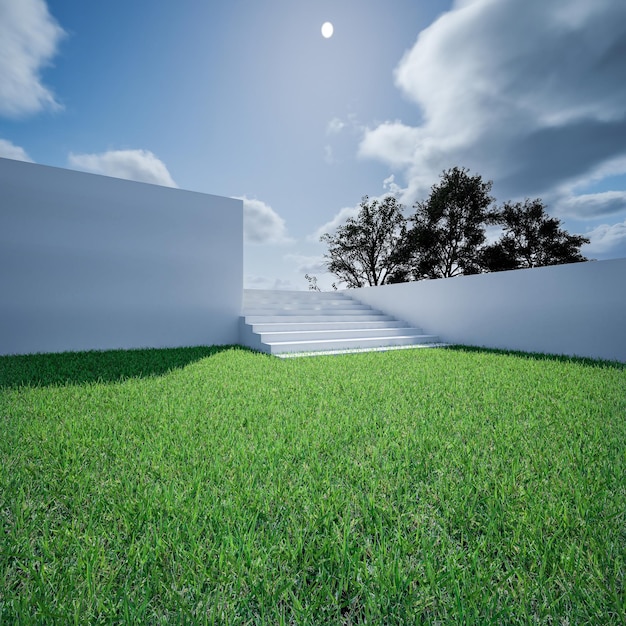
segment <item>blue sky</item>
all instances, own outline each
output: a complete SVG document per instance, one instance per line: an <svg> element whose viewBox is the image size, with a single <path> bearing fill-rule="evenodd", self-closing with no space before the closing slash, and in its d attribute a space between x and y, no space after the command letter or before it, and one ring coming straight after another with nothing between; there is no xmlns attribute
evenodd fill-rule
<svg viewBox="0 0 626 626"><path fill-rule="evenodd" d="M315 274L324 290L337 278L324 272L323 255L328 249L318 238L356 214L362 196L396 195L411 215L413 202L424 199L443 170L458 164L494 182L493 193L498 201L541 197L569 231L592 238L582 253L595 259L626 258L626 3L606 0L322 0L311 2L289 0L215 0L78 2L70 0L0 0L0 156L244 199L244 287L253 288L307 289L304 273ZM320 29L325 20L334 23L334 37L323 39Z"/></svg>

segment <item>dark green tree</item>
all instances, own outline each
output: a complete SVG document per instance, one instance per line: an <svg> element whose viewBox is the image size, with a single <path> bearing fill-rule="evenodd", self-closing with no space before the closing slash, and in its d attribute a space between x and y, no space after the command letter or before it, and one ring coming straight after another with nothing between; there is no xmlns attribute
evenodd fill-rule
<svg viewBox="0 0 626 626"><path fill-rule="evenodd" d="M475 274L481 271L480 249L485 240L485 226L495 221L496 213L491 207L493 199L489 194L493 182L483 182L480 175L470 176L466 168L454 167L442 173L440 182L432 187L429 199L414 204L415 214L408 220L414 224L407 232L397 252L396 259L400 266L408 267L410 277L416 280L449 277L465 274Z"/></svg>
<svg viewBox="0 0 626 626"><path fill-rule="evenodd" d="M588 261L580 252L580 247L591 240L582 236L570 234L561 228L561 220L548 216L541 198L516 203L506 202L499 211L497 222L502 225L504 231L502 237L495 243L484 248L481 254L482 264L486 271L495 271L536 267Z"/></svg>
<svg viewBox="0 0 626 626"><path fill-rule="evenodd" d="M374 200L369 203L366 195L362 200L358 216L347 220L345 225L338 228L336 235L324 234L319 240L329 244L329 254L324 254L328 271L339 277L340 281L346 283L348 288L379 285L406 280L407 273L397 255L398 242L402 240L406 234L406 221L402 213L402 207L393 196L387 196L382 201Z"/></svg>

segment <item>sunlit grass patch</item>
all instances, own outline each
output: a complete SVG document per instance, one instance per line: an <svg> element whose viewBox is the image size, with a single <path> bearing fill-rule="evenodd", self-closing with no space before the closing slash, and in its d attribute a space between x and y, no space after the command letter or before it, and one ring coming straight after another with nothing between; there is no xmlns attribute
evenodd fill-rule
<svg viewBox="0 0 626 626"><path fill-rule="evenodd" d="M299 623L624 623L626 619L625 574L626 542L626 371L621 364L466 349L403 350L283 360L237 347L0 357L0 622L47 623Z"/></svg>

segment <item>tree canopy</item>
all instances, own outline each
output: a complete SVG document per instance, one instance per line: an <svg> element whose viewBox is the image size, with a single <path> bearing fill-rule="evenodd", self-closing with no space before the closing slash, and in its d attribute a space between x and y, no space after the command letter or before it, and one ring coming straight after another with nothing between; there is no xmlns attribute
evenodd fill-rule
<svg viewBox="0 0 626 626"><path fill-rule="evenodd" d="M493 182L483 182L480 175L470 176L467 169L455 167L442 173L440 182L434 185L427 200L414 204L415 214L408 220L414 223L400 244L398 255L407 266L413 279L438 278L477 273L481 271L479 248L485 241L485 225L493 223L496 213L490 207L494 200L489 194Z"/></svg>
<svg viewBox="0 0 626 626"><path fill-rule="evenodd" d="M481 253L483 267L488 271L528 268L587 261L588 259L581 254L579 248L590 240L582 236L570 234L560 228L561 220L548 216L541 198L516 203L506 202L499 211L495 222L503 226L503 234L499 241L484 248Z"/></svg>
<svg viewBox="0 0 626 626"><path fill-rule="evenodd" d="M358 216L347 220L345 225L338 228L335 235L325 234L319 240L329 243L329 254L325 254L327 269L351 288L515 269L588 261L580 252L580 247L591 240L579 235L571 235L561 228L560 220L549 216L541 199L505 203L498 210L491 195L492 181L484 182L479 174L471 176L466 168L454 167L443 172L438 183L432 186L429 197L413 206L415 213L407 220L402 213L403 206L392 196L370 202L366 195L362 200ZM499 240L492 244L486 244L486 228L490 225L501 225L503 232ZM311 289L318 289L316 278L307 276Z"/></svg>
<svg viewBox="0 0 626 626"><path fill-rule="evenodd" d="M344 226L340 226L335 235L326 233L319 240L329 243L329 254L324 254L328 271L334 274L350 288L379 285L392 282L399 282L406 277L397 258L397 244L406 234L406 221L402 214L402 207L393 196L387 196L382 201L374 200L369 203L366 195L360 205L360 210L356 218L349 218Z"/></svg>

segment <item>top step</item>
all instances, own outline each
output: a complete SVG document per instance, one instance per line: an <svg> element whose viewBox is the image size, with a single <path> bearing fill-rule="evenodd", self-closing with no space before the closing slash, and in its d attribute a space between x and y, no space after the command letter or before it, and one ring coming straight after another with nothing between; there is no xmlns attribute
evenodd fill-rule
<svg viewBox="0 0 626 626"><path fill-rule="evenodd" d="M290 291L248 290L244 290L242 309L247 314L261 309L276 310L285 308L300 309L314 309L331 307L338 310L346 307L364 306L347 296L336 292Z"/></svg>
<svg viewBox="0 0 626 626"><path fill-rule="evenodd" d="M338 298L346 297L343 292L331 292L303 291L268 290L253 289L255 290L244 290L243 293L244 300L251 299L249 300L268 299L274 300L281 299L288 299L292 298L301 299L315 299Z"/></svg>

